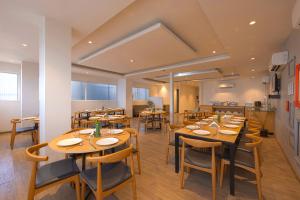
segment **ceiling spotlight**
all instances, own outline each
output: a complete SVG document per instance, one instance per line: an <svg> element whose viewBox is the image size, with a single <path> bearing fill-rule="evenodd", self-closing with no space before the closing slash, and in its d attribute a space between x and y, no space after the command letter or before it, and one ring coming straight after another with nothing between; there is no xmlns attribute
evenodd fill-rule
<svg viewBox="0 0 300 200"><path fill-rule="evenodd" d="M217 53L215 52L217 51L212 51L213 54Z"/></svg>
<svg viewBox="0 0 300 200"><path fill-rule="evenodd" d="M252 57L251 60L255 60L255 57Z"/></svg>
<svg viewBox="0 0 300 200"><path fill-rule="evenodd" d="M89 44L93 44L93 42L92 41L88 41Z"/></svg>
<svg viewBox="0 0 300 200"><path fill-rule="evenodd" d="M89 74L89 72L86 72L86 74Z"/></svg>
<svg viewBox="0 0 300 200"><path fill-rule="evenodd" d="M249 23L250 27L251 26L257 23L255 22L257 21L252 21L250 22Z"/></svg>
<svg viewBox="0 0 300 200"><path fill-rule="evenodd" d="M255 69L251 69L252 72L255 72Z"/></svg>
<svg viewBox="0 0 300 200"><path fill-rule="evenodd" d="M25 43L22 44L23 47L27 47L29 45Z"/></svg>
<svg viewBox="0 0 300 200"><path fill-rule="evenodd" d="M132 59L130 59L130 62L133 63L135 61Z"/></svg>

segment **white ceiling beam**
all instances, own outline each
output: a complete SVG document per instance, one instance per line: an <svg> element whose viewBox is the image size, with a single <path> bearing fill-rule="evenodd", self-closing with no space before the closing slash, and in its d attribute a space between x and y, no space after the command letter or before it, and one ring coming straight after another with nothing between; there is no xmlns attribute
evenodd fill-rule
<svg viewBox="0 0 300 200"><path fill-rule="evenodd" d="M170 65L162 66L144 70L134 72L125 74L125 77L135 76L138 75L150 73L163 71L166 70L172 70L185 67L201 64L218 61L229 59L230 59L230 56L227 54L221 54L219 55L206 57L204 58L200 58L182 62Z"/></svg>

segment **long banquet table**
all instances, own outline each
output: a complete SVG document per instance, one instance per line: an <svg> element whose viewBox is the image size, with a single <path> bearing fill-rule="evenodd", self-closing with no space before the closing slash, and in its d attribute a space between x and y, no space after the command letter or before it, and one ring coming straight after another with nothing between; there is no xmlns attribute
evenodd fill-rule
<svg viewBox="0 0 300 200"><path fill-rule="evenodd" d="M235 190L234 172L235 158L235 154L237 146L240 140L240 138L242 134L244 123L241 123L238 128L227 128L222 126L224 125L221 125L221 129L229 130L233 130L239 133L235 135L225 135L218 132L218 130L207 125L201 127L203 128L200 129L206 130L211 132L211 134L209 135L199 135L195 134L192 130L186 128L182 128L176 131L175 134L175 172L178 173L179 171L179 137L181 136L189 138L202 140L214 142L222 142L222 144L227 146L229 147L230 173L230 179L229 177L230 183L230 194L234 196Z"/></svg>

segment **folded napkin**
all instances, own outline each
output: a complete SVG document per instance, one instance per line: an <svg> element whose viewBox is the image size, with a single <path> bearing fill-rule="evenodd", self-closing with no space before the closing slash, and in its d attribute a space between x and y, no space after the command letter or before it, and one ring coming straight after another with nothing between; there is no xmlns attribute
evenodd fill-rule
<svg viewBox="0 0 300 200"><path fill-rule="evenodd" d="M213 121L209 126L211 127L220 128L220 125L217 125L219 124Z"/></svg>

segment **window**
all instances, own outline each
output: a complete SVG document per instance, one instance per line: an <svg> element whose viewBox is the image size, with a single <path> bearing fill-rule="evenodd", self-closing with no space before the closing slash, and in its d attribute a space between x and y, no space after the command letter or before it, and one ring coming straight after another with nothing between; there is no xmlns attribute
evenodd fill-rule
<svg viewBox="0 0 300 200"><path fill-rule="evenodd" d="M115 100L116 98L116 85L105 84L99 83L88 83L77 81L72 81L72 100Z"/></svg>
<svg viewBox="0 0 300 200"><path fill-rule="evenodd" d="M71 85L72 89L72 100L84 100L85 98L85 83L77 81L72 81Z"/></svg>
<svg viewBox="0 0 300 200"><path fill-rule="evenodd" d="M145 88L133 88L133 99L136 100L147 100L149 97L149 89Z"/></svg>
<svg viewBox="0 0 300 200"><path fill-rule="evenodd" d="M18 76L17 74L5 73L0 73L0 100L6 100L17 101L18 99Z"/></svg>

